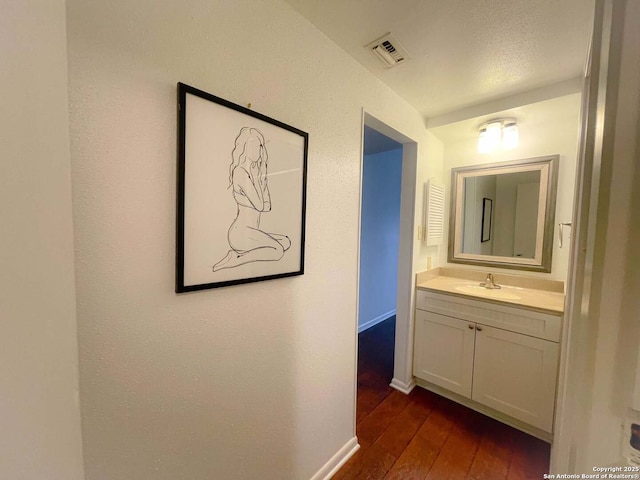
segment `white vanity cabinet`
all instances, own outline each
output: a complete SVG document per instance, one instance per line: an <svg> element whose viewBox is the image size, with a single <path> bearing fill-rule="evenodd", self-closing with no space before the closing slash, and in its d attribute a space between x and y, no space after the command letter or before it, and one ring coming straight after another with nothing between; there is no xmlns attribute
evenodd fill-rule
<svg viewBox="0 0 640 480"><path fill-rule="evenodd" d="M515 426L529 425L543 432L552 433L559 353L561 315L537 311L418 289L416 299L414 359L414 376L427 382L426 386L435 385L472 402L463 402L472 407L485 406L492 410L475 408L490 414L497 412L508 417L493 416L510 424L509 419L516 419Z"/></svg>
<svg viewBox="0 0 640 480"><path fill-rule="evenodd" d="M422 310L416 310L414 358L414 375L453 392L466 397L471 397L474 356L475 330L475 324L470 322Z"/></svg>
<svg viewBox="0 0 640 480"><path fill-rule="evenodd" d="M479 325L476 329L472 399L480 403L548 432L552 431L559 352L557 343L499 329Z"/></svg>

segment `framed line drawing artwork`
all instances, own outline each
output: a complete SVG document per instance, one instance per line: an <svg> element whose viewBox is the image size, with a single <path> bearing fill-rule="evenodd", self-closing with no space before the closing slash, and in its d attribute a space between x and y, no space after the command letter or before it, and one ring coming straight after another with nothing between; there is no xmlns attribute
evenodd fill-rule
<svg viewBox="0 0 640 480"><path fill-rule="evenodd" d="M492 199L487 198L483 198L482 220L481 237L481 243L488 242L491 238L492 211Z"/></svg>
<svg viewBox="0 0 640 480"><path fill-rule="evenodd" d="M304 274L305 213L306 201L306 173L308 149L308 134L296 128L182 83L178 83L178 147L176 245L176 293L186 292L299 275Z"/></svg>

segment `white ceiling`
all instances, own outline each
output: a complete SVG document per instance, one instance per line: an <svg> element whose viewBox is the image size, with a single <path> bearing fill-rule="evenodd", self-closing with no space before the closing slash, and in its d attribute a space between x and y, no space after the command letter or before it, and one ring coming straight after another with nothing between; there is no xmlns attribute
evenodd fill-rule
<svg viewBox="0 0 640 480"><path fill-rule="evenodd" d="M552 86L582 76L586 60L593 16L594 0L303 0L285 0L343 49L429 119L507 97ZM365 46L390 31L411 55L409 60L388 70Z"/></svg>

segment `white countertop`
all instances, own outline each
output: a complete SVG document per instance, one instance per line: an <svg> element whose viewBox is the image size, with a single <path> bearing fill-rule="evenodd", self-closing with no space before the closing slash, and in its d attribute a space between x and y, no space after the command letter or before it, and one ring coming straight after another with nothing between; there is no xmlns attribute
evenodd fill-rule
<svg viewBox="0 0 640 480"><path fill-rule="evenodd" d="M516 305L559 313L564 313L564 294L559 292L539 289L527 288L505 285L501 285L501 289L493 290L478 286L479 282L468 279L445 276L437 276L417 284L416 288L457 295L464 297L483 299L508 305Z"/></svg>

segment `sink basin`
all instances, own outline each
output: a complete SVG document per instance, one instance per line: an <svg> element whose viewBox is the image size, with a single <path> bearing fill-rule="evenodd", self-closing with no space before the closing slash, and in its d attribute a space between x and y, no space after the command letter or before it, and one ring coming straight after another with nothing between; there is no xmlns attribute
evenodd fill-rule
<svg viewBox="0 0 640 480"><path fill-rule="evenodd" d="M519 300L520 296L516 295L515 293L504 288L498 289L488 289L479 285L462 285L454 287L459 292L481 297L508 300Z"/></svg>

